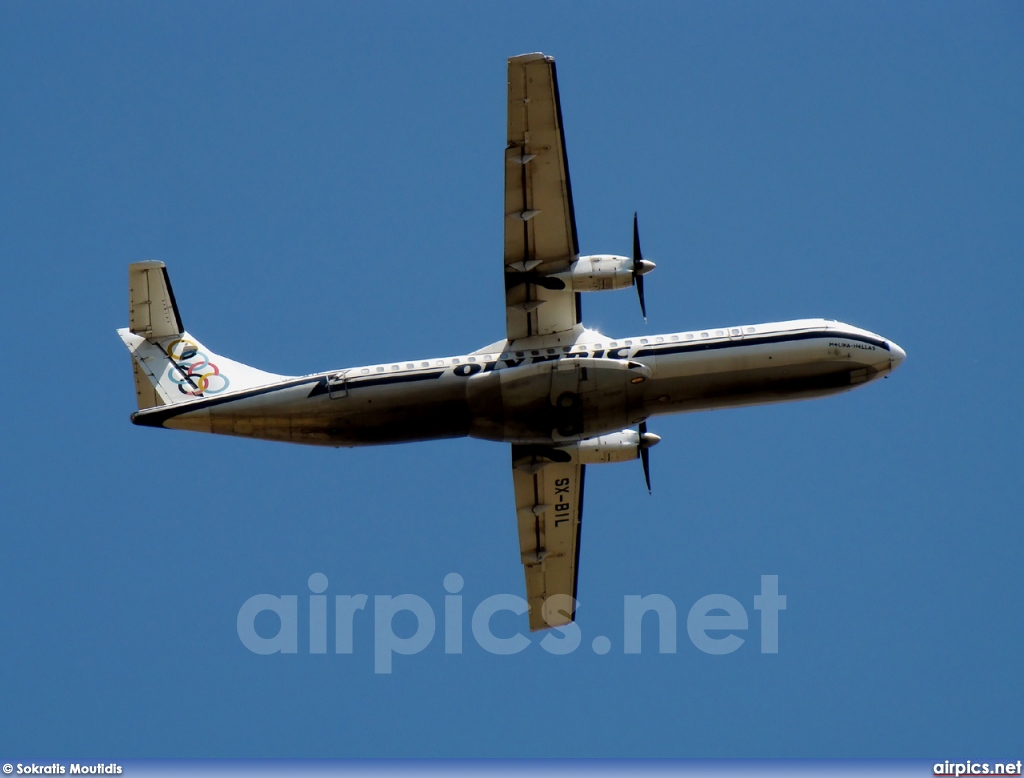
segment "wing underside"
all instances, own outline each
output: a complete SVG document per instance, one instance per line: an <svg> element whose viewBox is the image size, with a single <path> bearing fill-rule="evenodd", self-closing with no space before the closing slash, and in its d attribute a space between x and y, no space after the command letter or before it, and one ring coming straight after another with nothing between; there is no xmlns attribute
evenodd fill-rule
<svg viewBox="0 0 1024 778"><path fill-rule="evenodd" d="M507 335L509 340L570 330L580 319L579 296L548 275L567 269L579 252L554 59L540 54L525 54L508 60L508 141L505 153L505 264Z"/></svg>
<svg viewBox="0 0 1024 778"><path fill-rule="evenodd" d="M530 457L521 457L513 446L513 475L521 558L525 573L530 629L535 630L567 624L575 618L582 507L585 466L572 463L548 463L537 469Z"/></svg>

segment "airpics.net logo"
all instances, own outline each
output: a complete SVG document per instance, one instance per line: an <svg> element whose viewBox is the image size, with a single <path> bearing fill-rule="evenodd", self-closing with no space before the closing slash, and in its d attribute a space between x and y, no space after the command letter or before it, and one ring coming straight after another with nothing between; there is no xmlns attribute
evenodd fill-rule
<svg viewBox="0 0 1024 778"><path fill-rule="evenodd" d="M372 598L374 673L387 675L393 671L394 656L413 656L427 649L439 631L443 633L444 654L463 654L467 607L462 594L464 578L454 571L444 578L443 614L440 626L432 605L416 594L376 595ZM522 618L529 608L525 598L510 594L494 594L477 603L468 616L470 636L482 650L495 655L513 655L528 649L535 641L547 654L569 655L583 645L583 634L577 622L534 633L534 641L521 631L502 629L513 634L497 635L491 629L497 615L505 611ZM295 654L300 651L300 595L257 594L246 600L237 613L237 635L246 649L258 655ZM304 647L311 654L328 654L328 605L333 604L333 654L354 654L357 613L368 610L372 599L366 594L336 594L329 603L327 575L315 572L308 578L308 642ZM742 601L725 594L709 594L695 601L686 614L686 633L694 648L713 656L736 652L747 640L740 635L750 630L748 612ZM671 598L661 594L623 596L622 654L642 654L642 628L645 618L657 620L658 654L675 654L677 649L677 607ZM762 575L760 592L752 597L753 608L760 616L760 653L779 653L779 614L787 608L787 598L778 591L778 575ZM590 648L598 655L608 654L614 646L610 637L600 635L590 640ZM414 620L416 628L409 633L408 627Z"/></svg>

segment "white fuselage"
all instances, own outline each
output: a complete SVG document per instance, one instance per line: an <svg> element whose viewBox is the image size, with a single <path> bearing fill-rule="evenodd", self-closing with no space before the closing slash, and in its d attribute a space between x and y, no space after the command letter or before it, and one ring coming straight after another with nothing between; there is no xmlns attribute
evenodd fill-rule
<svg viewBox="0 0 1024 778"><path fill-rule="evenodd" d="M262 386L150 409L132 415L136 424L329 446L355 446L468 436L505 442L557 444L617 431L655 415L803 399L841 392L888 374L906 355L897 345L873 333L835 321L812 319L613 339L581 327L559 336L498 344L468 355L386 363L284 379Z"/></svg>

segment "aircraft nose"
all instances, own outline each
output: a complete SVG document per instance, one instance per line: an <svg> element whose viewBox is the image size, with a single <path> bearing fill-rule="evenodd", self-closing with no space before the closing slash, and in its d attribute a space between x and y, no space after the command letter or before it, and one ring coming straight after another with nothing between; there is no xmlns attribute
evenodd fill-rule
<svg viewBox="0 0 1024 778"><path fill-rule="evenodd" d="M906 357L906 352L894 342L888 340L890 354L891 370L894 370L902 364Z"/></svg>

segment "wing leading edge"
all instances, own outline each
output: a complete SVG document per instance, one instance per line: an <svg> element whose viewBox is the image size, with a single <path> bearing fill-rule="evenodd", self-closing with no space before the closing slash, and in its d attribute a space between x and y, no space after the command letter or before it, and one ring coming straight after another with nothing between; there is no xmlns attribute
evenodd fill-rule
<svg viewBox="0 0 1024 778"><path fill-rule="evenodd" d="M525 573L530 629L535 630L565 625L575 619L579 551L585 466L574 463L549 462L538 469L530 455L523 456L515 445L512 450L513 477L521 557Z"/></svg>
<svg viewBox="0 0 1024 778"><path fill-rule="evenodd" d="M508 62L508 141L505 153L505 243L504 250L507 322L507 338L511 340L569 330L580 321L580 296L547 275L564 270L578 258L579 252L554 59L539 53L511 57Z"/></svg>

